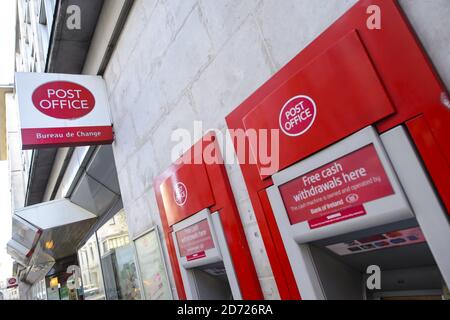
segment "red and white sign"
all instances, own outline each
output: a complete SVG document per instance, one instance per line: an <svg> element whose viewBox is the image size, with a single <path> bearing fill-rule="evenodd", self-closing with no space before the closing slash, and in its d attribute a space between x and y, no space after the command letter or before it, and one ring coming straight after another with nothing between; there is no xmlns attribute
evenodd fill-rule
<svg viewBox="0 0 450 320"><path fill-rule="evenodd" d="M280 112L279 119L279 124L281 129L286 135L291 136L299 136L303 134L308 131L313 124L316 117L317 111L315 102L309 97L303 95L299 95L294 97L287 101L283 107Z"/></svg>
<svg viewBox="0 0 450 320"><path fill-rule="evenodd" d="M188 194L187 189L184 183L180 182L177 182L174 188L173 196L174 198L175 203L179 206L183 206L186 203Z"/></svg>
<svg viewBox="0 0 450 320"><path fill-rule="evenodd" d="M18 98L21 126L23 149L104 144L112 143L113 139L112 125L110 118L108 100L104 80L97 76L58 74L40 73L16 73L16 90Z"/></svg>
<svg viewBox="0 0 450 320"><path fill-rule="evenodd" d="M424 235L419 227L389 232L381 234L372 235L365 238L338 243L327 246L328 249L339 255L348 255L377 250L414 244L426 242Z"/></svg>
<svg viewBox="0 0 450 320"><path fill-rule="evenodd" d="M8 290L10 288L14 288L18 286L17 278L13 277L12 278L8 278L7 281L7 286Z"/></svg>
<svg viewBox="0 0 450 320"><path fill-rule="evenodd" d="M76 83L64 81L52 81L44 84L40 86L33 92L32 97L33 104L36 109L48 116L59 119L77 119L85 116L93 110L95 105L95 98L91 92L86 88Z"/></svg>
<svg viewBox="0 0 450 320"><path fill-rule="evenodd" d="M201 221L181 230L176 233L176 237L180 254L181 257L185 257L189 261L201 258L206 256L205 250L214 248L214 244L210 228L207 220L205 219Z"/></svg>
<svg viewBox="0 0 450 320"><path fill-rule="evenodd" d="M279 187L280 192L291 224L296 224L307 220L311 229L317 228L367 214L362 204L395 194L373 144L371 144L362 148L297 178Z"/></svg>

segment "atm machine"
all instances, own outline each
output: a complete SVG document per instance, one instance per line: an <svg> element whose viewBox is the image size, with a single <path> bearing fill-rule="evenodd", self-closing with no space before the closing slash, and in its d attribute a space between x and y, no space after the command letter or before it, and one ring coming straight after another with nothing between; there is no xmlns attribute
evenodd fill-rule
<svg viewBox="0 0 450 320"><path fill-rule="evenodd" d="M263 294L244 231L234 197L220 153L219 145L213 132L209 132L183 155L155 179L153 183L174 279L179 299L183 300L248 299L258 300L263 298ZM203 158L206 153L211 154L212 150L218 161L206 162Z"/></svg>
<svg viewBox="0 0 450 320"><path fill-rule="evenodd" d="M302 299L389 299L404 298L441 299L444 290L450 283L450 225L446 214L404 128L400 126L379 135L373 127L368 127L329 147L273 175L274 185L268 188L267 192ZM381 288L368 288L367 279L371 276L370 265L380 269Z"/></svg>
<svg viewBox="0 0 450 320"><path fill-rule="evenodd" d="M210 213L209 209L205 209L173 225L173 231L172 235L175 246L176 253L186 294L188 300L238 300L242 299L241 294L231 258L218 212Z"/></svg>

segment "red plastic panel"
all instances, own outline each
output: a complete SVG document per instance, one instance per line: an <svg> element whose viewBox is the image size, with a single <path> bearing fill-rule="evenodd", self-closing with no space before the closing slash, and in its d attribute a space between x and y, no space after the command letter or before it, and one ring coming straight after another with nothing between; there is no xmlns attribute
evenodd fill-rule
<svg viewBox="0 0 450 320"><path fill-rule="evenodd" d="M433 135L427 122L423 116L420 116L406 123L412 138L417 148L422 156L422 158L430 174L434 181L435 185L444 205L447 209L447 212L450 216L450 167L441 151L437 142Z"/></svg>
<svg viewBox="0 0 450 320"><path fill-rule="evenodd" d="M283 84L244 117L243 121L246 129L281 129L279 135L279 166L280 170L360 129L365 127L393 113L394 110L384 89L356 32L352 31ZM303 134L293 136L283 128L280 122L287 112L287 120L302 122L302 117L310 123L310 127L303 128ZM305 109L305 114L301 113L300 107L295 112L295 105L290 106L285 104L295 96L306 96L312 99L315 103L316 110ZM250 141L253 154L257 155L258 141ZM306 103L309 101L301 101L296 105ZM261 174L261 165L258 160L258 166ZM295 122L287 126L294 126ZM271 175L277 171L267 173ZM290 108L283 108L285 105Z"/></svg>
<svg viewBox="0 0 450 320"><path fill-rule="evenodd" d="M169 177L160 185L160 189L164 205L169 226L170 226L202 210L211 206L215 203L212 193L210 184L204 164L192 164L181 167Z"/></svg>
<svg viewBox="0 0 450 320"><path fill-rule="evenodd" d="M166 244L171 265L174 278L175 285L178 293L178 298L181 300L186 300L186 296L180 270L175 246L171 232L171 228L168 225L166 217L165 219L165 214L164 205L161 196L158 196L159 192L155 190L157 203L161 219L164 237Z"/></svg>
<svg viewBox="0 0 450 320"><path fill-rule="evenodd" d="M27 128L21 129L22 141L22 149L27 150L43 148L60 147L67 147L93 145L98 145L111 144L114 140L114 135L112 126L90 126L88 127L74 127L52 128Z"/></svg>
<svg viewBox="0 0 450 320"><path fill-rule="evenodd" d="M254 206L255 212L260 212L263 210L270 213L265 215L265 217L258 216L258 222L268 256L279 292L280 296L282 300L294 300L301 299L301 296L297 287L295 278L291 268L289 260L274 216L272 210L266 191L264 189L258 193L251 193L251 199Z"/></svg>

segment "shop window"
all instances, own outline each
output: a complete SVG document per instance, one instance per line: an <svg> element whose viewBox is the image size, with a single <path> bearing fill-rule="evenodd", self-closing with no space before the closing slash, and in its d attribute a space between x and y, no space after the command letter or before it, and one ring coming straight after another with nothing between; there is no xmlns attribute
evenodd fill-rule
<svg viewBox="0 0 450 320"><path fill-rule="evenodd" d="M142 279L143 291L143 297L148 300L168 300L172 299L171 289L166 270L166 267L160 244L158 230L155 228L135 240L135 244L137 255L137 259Z"/></svg>
<svg viewBox="0 0 450 320"><path fill-rule="evenodd" d="M100 262L100 258L98 252L96 236L95 233L78 252L80 262L84 259L80 258L84 253L85 262L80 266L82 270L83 291L85 300L100 300L105 299L105 295L103 283L101 275L102 275ZM90 254L86 253L89 251Z"/></svg>
<svg viewBox="0 0 450 320"><path fill-rule="evenodd" d="M97 231L97 235L99 243L107 244L101 246L100 254L103 273L103 277L107 299L116 300L140 300L141 296L137 272L134 252L133 248L126 239L128 239L128 227L126 222L126 218L124 210L123 209L107 222Z"/></svg>
<svg viewBox="0 0 450 320"><path fill-rule="evenodd" d="M91 260L92 260L96 259L94 257L94 253L93 248L91 243L89 246L89 248L91 256Z"/></svg>

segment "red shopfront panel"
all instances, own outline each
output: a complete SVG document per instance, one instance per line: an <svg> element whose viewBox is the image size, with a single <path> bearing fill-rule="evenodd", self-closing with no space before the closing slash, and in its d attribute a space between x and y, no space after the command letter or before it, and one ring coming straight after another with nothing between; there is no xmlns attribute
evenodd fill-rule
<svg viewBox="0 0 450 320"><path fill-rule="evenodd" d="M284 83L244 117L243 122L246 129L254 129L258 131L264 129L279 129L279 170L283 169L292 164L344 137L395 112L387 95L356 32L352 31L343 38ZM252 152L257 160L258 145L264 141L250 141ZM266 176L278 172L275 167L273 172L267 172ZM309 98L292 100L299 96L304 96ZM262 165L258 162L260 174L264 176L261 172ZM301 106L295 107L302 103L303 113ZM290 101L294 103L289 105Z"/></svg>
<svg viewBox="0 0 450 320"><path fill-rule="evenodd" d="M191 164L182 166L162 183L160 187L161 194L166 212L167 221L170 226L198 212L215 204L210 184L204 164Z"/></svg>
<svg viewBox="0 0 450 320"><path fill-rule="evenodd" d="M449 181L450 177L450 166L440 154L442 152L436 140L433 136L429 126L427 122L423 116L420 116L407 122L406 124L409 130L413 140L436 186L440 187L442 202L449 212L450 204L450 185Z"/></svg>
<svg viewBox="0 0 450 320"><path fill-rule="evenodd" d="M373 118L371 123L366 123L367 118L363 115L354 118L354 123L346 123L345 112L337 115L334 125L328 126L321 125L316 136L322 148L332 144L337 137L336 124L350 125L348 134L354 133L368 124L375 125L380 133L402 124L406 124L439 194L449 210L450 177L448 169L450 162L450 145L447 140L450 135L450 112L448 106L448 92L437 74L408 22L397 1L371 0L360 0L348 11L225 118L230 129L263 128L265 124L276 124L277 118L264 120L264 115L255 113L254 116L262 118L256 121L251 115L291 79L310 67L315 61L325 54L351 33L356 32L385 93L391 103L393 111L377 119ZM283 299L299 298L298 291L291 288L295 282L289 264L265 189L273 184L269 176L261 175L262 166L248 161L248 159L240 158L242 170L280 293ZM288 166L320 149L314 139L305 139L307 132L295 138L309 142L313 146L296 144L296 139L283 138L280 151L287 150L287 154L280 159L281 167ZM368 7L373 5L379 6L382 15L381 29L371 29L366 25L369 18ZM336 59L334 69L352 69L351 65L341 66ZM316 74L314 81L320 82L323 74ZM255 156L255 145L247 151ZM298 155L298 159L290 158L290 153ZM339 87L344 86L338 81L334 84ZM275 108L282 108L284 101ZM420 121L410 120L420 117ZM237 150L237 139L234 146ZM316 110L320 111L318 103ZM368 79L359 79L364 82ZM296 148L301 150L289 150ZM369 98L366 103L370 104Z"/></svg>

